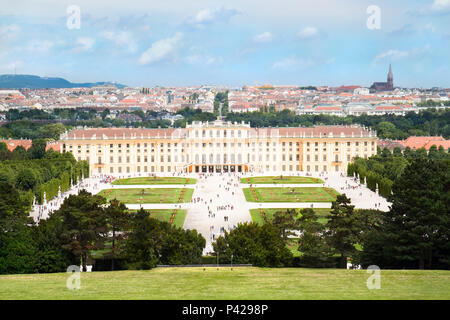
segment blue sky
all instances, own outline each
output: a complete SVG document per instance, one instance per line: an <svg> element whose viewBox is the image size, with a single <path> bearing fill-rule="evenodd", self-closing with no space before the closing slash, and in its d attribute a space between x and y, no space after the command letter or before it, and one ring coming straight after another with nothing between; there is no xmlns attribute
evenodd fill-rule
<svg viewBox="0 0 450 320"><path fill-rule="evenodd" d="M115 81L133 86L184 86L205 84L239 86L247 84L324 85L357 85L368 86L374 81L386 81L388 66L392 63L395 85L407 87L450 87L450 0L318 0L310 1L294 0L260 1L248 0L169 0L161 1L111 0L107 1L79 0L16 0L3 3L0 12L0 74L7 73L34 74L42 76L59 76L74 82L99 81ZM380 7L380 29L369 29L367 8L372 5ZM71 14L66 11L73 4L80 9L80 28L71 29L66 26Z"/></svg>

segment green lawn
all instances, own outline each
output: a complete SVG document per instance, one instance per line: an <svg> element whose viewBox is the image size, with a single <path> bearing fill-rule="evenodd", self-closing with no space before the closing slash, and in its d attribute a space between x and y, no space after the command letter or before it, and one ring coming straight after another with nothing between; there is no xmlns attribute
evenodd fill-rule
<svg viewBox="0 0 450 320"><path fill-rule="evenodd" d="M154 218L158 219L162 221L169 222L173 213L174 213L175 209L146 209L147 212L149 212L151 217ZM175 219L174 220L172 224L173 226L182 228L183 227L187 212L187 210L183 209L176 209ZM137 210L128 210L131 212L135 212L139 210Z"/></svg>
<svg viewBox="0 0 450 320"><path fill-rule="evenodd" d="M252 202L330 202L335 201L338 194L334 189L321 187L304 187L286 188L271 187L267 188L244 188L243 190L247 201Z"/></svg>
<svg viewBox="0 0 450 320"><path fill-rule="evenodd" d="M262 208L260 209L250 209L250 214L252 218L253 222L258 223L256 224L263 225L264 223L264 218L263 218L261 210L262 210L265 216L270 220L273 218L273 214L278 211L286 212L288 210L285 208ZM317 216L319 217L318 222L325 224L328 220L324 217L328 215L329 215L331 209L327 208L313 208ZM300 210L302 209L294 209L298 212L298 216L300 216Z"/></svg>
<svg viewBox="0 0 450 320"><path fill-rule="evenodd" d="M113 185L151 185L178 184L182 185L187 184L196 184L196 179L192 178L172 177L136 177L134 178L120 179L112 182Z"/></svg>
<svg viewBox="0 0 450 320"><path fill-rule="evenodd" d="M369 290L365 284L370 275L364 270L281 268L233 268L233 272L228 268L207 268L205 272L200 268L158 268L147 271L125 271L81 273L81 290L70 290L66 289L67 273L49 274L15 275L0 276L0 299L151 299L190 299L195 300L218 299L230 300L235 299L259 299L263 300L292 299L450 299L450 271L388 270L381 270L381 290Z"/></svg>
<svg viewBox="0 0 450 320"><path fill-rule="evenodd" d="M190 188L148 188L142 189L137 188L133 189L109 189L103 190L98 194L107 198L108 201L115 198L124 203L132 204L145 203L172 203L189 202L191 199L194 190ZM144 190L144 194L142 196L142 190ZM183 197L181 195L184 189Z"/></svg>
<svg viewBox="0 0 450 320"><path fill-rule="evenodd" d="M311 177L289 176L282 176L282 178L279 176L261 176L259 177L255 177L241 178L241 183L248 184L308 184L325 183L320 179Z"/></svg>

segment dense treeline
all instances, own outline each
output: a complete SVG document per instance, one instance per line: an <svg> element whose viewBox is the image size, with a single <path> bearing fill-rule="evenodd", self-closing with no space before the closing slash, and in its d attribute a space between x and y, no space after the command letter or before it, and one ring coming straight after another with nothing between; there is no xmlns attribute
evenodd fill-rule
<svg viewBox="0 0 450 320"><path fill-rule="evenodd" d="M204 122L209 121L213 121L217 118L213 113L205 112L199 109L195 109L187 107L185 107L178 111L177 114L181 115L185 118L174 121L174 125L172 125L176 128L181 127L186 127L187 122L188 123L192 123L194 121L200 121Z"/></svg>
<svg viewBox="0 0 450 320"><path fill-rule="evenodd" d="M391 268L450 269L450 263L450 206L450 159L439 160L426 158L419 158L412 161L394 183L392 189L392 195L388 198L392 203L391 210L382 216L382 220L371 229L361 241L363 249L356 258L364 266L372 264L378 265L382 268Z"/></svg>
<svg viewBox="0 0 450 320"><path fill-rule="evenodd" d="M118 118L112 119L107 116L111 113L107 108L102 112L92 109L56 109L49 112L38 110L24 111L20 112L12 109L8 111L7 118L9 122L0 127L0 138L26 138L30 139L47 138L58 139L61 133L75 126L102 127L136 127L153 128L184 127L193 121L215 121L218 115L220 103L222 103L222 114L227 121L250 122L251 127L295 127L302 126L309 127L315 125L343 125L360 124L376 130L378 137L384 139L404 139L410 136L441 136L450 139L450 110L439 110L433 109L423 110L418 113L409 112L404 116L398 116L391 114L375 116L371 116L364 114L360 116L348 116L344 117L325 115L296 115L293 111L285 110L277 112L271 106L267 112L234 113L228 111L228 96L226 92L217 94L214 101L214 112L210 113L197 109L186 107L175 113L181 115L185 118L176 120L173 124L170 120L156 118L165 112L148 111L144 113L142 110L130 111L122 111L121 114L131 114L139 117L138 121L128 121ZM47 123L44 121L64 121L64 125L60 123Z"/></svg>
<svg viewBox="0 0 450 320"><path fill-rule="evenodd" d="M24 273L65 272L69 265L82 265L85 271L87 265L93 265L96 271L96 251L101 250L103 254L98 263L104 268L107 260L107 270L122 269L148 269L160 264L183 264L200 263L203 248L206 240L194 230L184 230L172 227L169 223L151 218L148 212L142 209L135 213L130 213L124 205L115 199L107 203L105 198L91 194L84 190L77 195L71 195L65 200L60 209L52 213L47 220L41 220L39 225L33 225L28 215L28 208L16 188L5 181L0 181L0 191L5 196L0 197L0 273Z"/></svg>
<svg viewBox="0 0 450 320"><path fill-rule="evenodd" d="M386 148L378 151L377 155L373 156L368 159L356 158L353 163L348 163L347 175L352 176L359 177L360 183L366 183L368 188L375 192L378 186L379 194L386 198L390 196L393 183L401 176L405 168L413 161L417 159L430 159L439 161L446 159L450 159L450 153L441 146L437 148L433 145L428 152L423 148L417 150L413 150L408 147L402 152L399 148L395 148L392 153Z"/></svg>
<svg viewBox="0 0 450 320"><path fill-rule="evenodd" d="M41 110L28 110L19 112L17 109L10 109L7 114L7 123L0 127L0 139L17 139L21 138L28 139L47 139L59 140L60 134L77 126L98 127L102 128L109 127L159 128L180 127L185 127L187 123L194 121L212 121L216 120L216 116L211 113L201 111L203 110L186 107L176 112L185 118L173 121L159 118L168 112L164 112L148 111L144 113L142 110L130 111L123 110L119 113L122 115L133 115L138 117L137 120L127 121L121 118L117 117L113 119L108 117L110 110L106 109L102 111L91 109L55 109L49 112Z"/></svg>
<svg viewBox="0 0 450 320"><path fill-rule="evenodd" d="M0 181L4 181L15 187L30 206L35 196L38 203L43 203L44 193L47 201L58 195L59 190L63 192L69 189L71 183L76 184L80 178L89 176L89 164L85 161L81 161L77 162L71 153L61 153L50 150L45 152L46 141L39 140L35 140L32 145L27 151L21 146L16 147L12 152L8 150L5 143L0 142Z"/></svg>
<svg viewBox="0 0 450 320"><path fill-rule="evenodd" d="M343 125L358 124L366 126L376 130L379 138L386 139L405 139L410 136L437 136L441 135L448 139L450 136L450 109L442 110L430 109L421 111L417 114L414 112L409 112L404 116L398 116L391 114L375 116L375 115L348 116L344 117L325 115L295 115L295 113L289 110L285 110L278 112L274 112L228 113L226 120L241 122L241 121L250 122L251 127L291 127L321 125Z"/></svg>

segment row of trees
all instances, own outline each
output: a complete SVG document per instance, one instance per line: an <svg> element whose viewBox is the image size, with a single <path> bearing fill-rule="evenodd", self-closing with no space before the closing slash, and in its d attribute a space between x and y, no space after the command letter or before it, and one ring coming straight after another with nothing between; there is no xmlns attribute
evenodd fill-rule
<svg viewBox="0 0 450 320"><path fill-rule="evenodd" d="M399 148L395 148L392 153L386 148L382 150L379 149L377 155L373 156L368 159L356 158L353 163L348 163L347 176L358 176L362 184L366 183L368 188L375 191L378 185L379 194L388 199L391 194L392 185L402 174L408 164L417 159L428 159L440 161L446 159L450 159L450 153L445 150L441 145L438 149L436 146L432 146L428 151L423 148L417 150L413 150L408 147L402 152Z"/></svg>
<svg viewBox="0 0 450 320"><path fill-rule="evenodd" d="M9 151L6 147L5 143L0 143L0 181L5 181L12 185L25 196L30 206L35 196L38 203L43 203L45 193L47 201L57 195L59 191L63 192L69 189L71 183L75 185L82 176L89 177L89 164L85 161L81 161L77 162L71 153L60 154L51 150L45 151L46 141L33 141L33 145L27 150L21 146L16 147L13 151Z"/></svg>
<svg viewBox="0 0 450 320"><path fill-rule="evenodd" d="M450 246L449 242L450 234L450 159L439 160L423 158L413 160L394 183L392 189L392 195L388 198L392 205L390 211L383 215L380 223L375 225L366 235L362 242L363 249L359 256L359 260L363 265L376 264L383 268L409 268L450 269Z"/></svg>
<svg viewBox="0 0 450 320"><path fill-rule="evenodd" d="M5 196L0 198L0 273L64 272L69 265L82 265L85 270L87 264L95 264L94 253L98 250L106 251L105 256L111 264L110 270L116 269L116 261L121 261L120 268L141 269L153 268L158 264L181 264L200 263L203 249L205 245L205 239L194 230L184 230L173 227L167 223L150 217L149 213L142 209L135 213L129 213L125 205L114 199L107 203L105 198L91 194L84 190L77 195L71 195L65 200L60 209L51 214L47 220L42 220L39 225L33 225L29 218L26 203L22 201L18 190L4 181L0 181L0 192L5 192Z"/></svg>
<svg viewBox="0 0 450 320"><path fill-rule="evenodd" d="M222 116L226 116L229 112L228 92L228 91L224 92L219 92L215 95L214 104L214 115L216 116L220 116L218 115L222 114Z"/></svg>
<svg viewBox="0 0 450 320"><path fill-rule="evenodd" d="M250 122L251 127L291 127L319 125L341 125L360 124L371 128L377 131L378 138L387 139L405 139L410 136L437 136L441 135L448 139L450 136L450 110L437 110L433 109L420 111L419 113L412 112L408 112L405 116L389 114L383 115L370 115L365 114L358 116L348 116L344 117L325 115L297 115L292 111L288 110L276 111L269 109L270 112L228 113L226 120L241 122L241 121Z"/></svg>
<svg viewBox="0 0 450 320"><path fill-rule="evenodd" d="M274 107L269 107L267 112L234 113L228 111L228 92L218 92L214 101L214 112L212 113L186 107L176 112L185 118L174 122L173 127L184 127L193 121L214 121L220 113L219 109L222 104L222 115L226 117L226 121L249 122L252 127L295 127L302 126L309 127L315 125L341 125L360 124L376 130L379 138L386 139L404 139L410 136L437 136L441 135L446 138L450 138L450 110L438 110L432 109L420 111L419 113L409 112L404 116L391 114L381 115L372 115L348 116L344 117L325 115L297 115L292 111L288 110L276 111ZM110 110L106 109L100 113L94 109L56 109L49 112L40 110L26 111L21 112L12 109L6 114L9 122L0 127L0 137L7 138L27 138L31 139L44 138L58 139L61 133L75 126L108 127L112 126L119 127L124 126L154 128L160 127L166 128L172 125L168 120L154 119L148 120L149 116L159 114L153 111L144 112L140 110L130 112L126 111L121 112L134 114L140 117L141 121L127 122L118 118L114 119L106 118ZM66 124L56 123L48 123L48 121L64 122Z"/></svg>

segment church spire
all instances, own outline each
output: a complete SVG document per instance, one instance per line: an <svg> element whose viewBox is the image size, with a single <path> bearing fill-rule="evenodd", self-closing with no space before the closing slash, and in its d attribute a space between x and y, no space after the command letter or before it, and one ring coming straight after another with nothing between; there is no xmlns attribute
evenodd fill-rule
<svg viewBox="0 0 450 320"><path fill-rule="evenodd" d="M389 71L387 79L387 84L388 90L392 90L394 89L393 80L393 75L391 65L390 63L389 70Z"/></svg>

